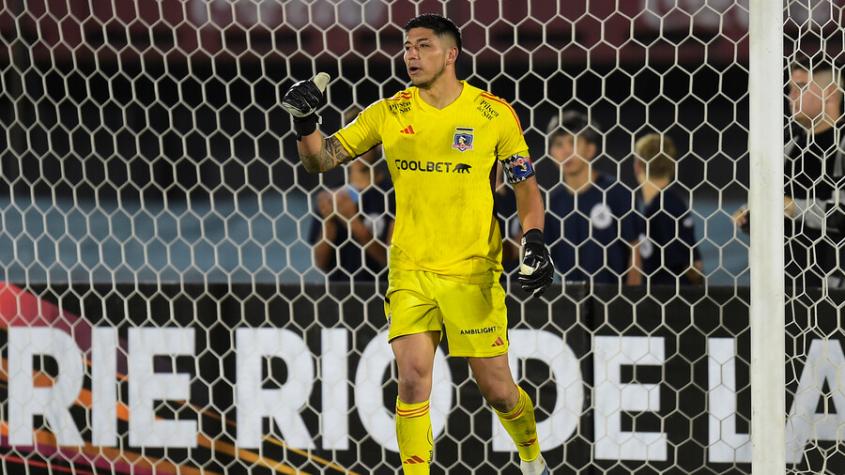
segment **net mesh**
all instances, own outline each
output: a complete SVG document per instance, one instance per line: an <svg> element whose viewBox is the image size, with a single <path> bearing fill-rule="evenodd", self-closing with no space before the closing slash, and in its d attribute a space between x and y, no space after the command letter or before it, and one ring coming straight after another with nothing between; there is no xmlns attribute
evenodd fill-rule
<svg viewBox="0 0 845 475"><path fill-rule="evenodd" d="M457 71L470 82L512 102L524 129L550 215L559 229L552 246L555 256L574 256L570 266L557 263L565 279L540 300L514 290L509 296L511 364L517 378L536 402L540 439L551 468L562 473L750 473L747 235L734 227L731 216L746 200L748 177L748 0L646 0L615 2L6 0L0 4L0 346L3 355L0 465L4 473L393 473L400 465L391 420L396 391L382 308L386 271L383 263L393 218L392 195L381 153L319 176L309 175L299 163L289 116L279 106L281 95L295 81L325 70L334 77L321 113L323 132L334 132L350 110L390 96L407 85L402 58L403 24L421 12L439 12L454 19L465 42ZM837 290L802 287L788 298L787 459L790 473L842 473L844 362ZM509 439L485 406L463 361L438 353L431 407L436 442L433 471L441 473L516 473L518 459ZM584 210L555 205L565 189L550 127L575 110L588 118L600 138L593 168L610 177L621 209L602 190L600 203ZM651 236L647 208L633 198L644 188L637 182L634 151L638 139L652 132L670 137L677 147L676 177L670 190L690 212L671 216L668 241ZM787 53L824 50L836 62L843 43L831 39L842 27L843 1L784 1ZM673 285L619 286L619 282L580 284L560 267L590 273L590 257L606 263L615 245L658 257L678 245L686 259L679 268L660 260L649 275L671 270ZM506 285L511 280L520 232L507 184L496 189L505 245ZM679 285L696 260L703 285ZM583 242L565 233L580 226L588 233Z"/></svg>

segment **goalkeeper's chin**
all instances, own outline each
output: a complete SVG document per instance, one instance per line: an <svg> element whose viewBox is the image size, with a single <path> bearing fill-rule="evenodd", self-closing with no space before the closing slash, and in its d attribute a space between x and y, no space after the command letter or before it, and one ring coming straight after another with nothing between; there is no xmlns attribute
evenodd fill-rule
<svg viewBox="0 0 845 475"><path fill-rule="evenodd" d="M427 89L430 84L430 81L426 81L423 79L418 77L412 76L409 75L410 81L412 86L414 86L420 89Z"/></svg>
<svg viewBox="0 0 845 475"><path fill-rule="evenodd" d="M416 87L420 89L427 89L439 78L442 73L438 74L430 75L424 75L422 69L418 69L412 74L410 70L407 71L411 84Z"/></svg>

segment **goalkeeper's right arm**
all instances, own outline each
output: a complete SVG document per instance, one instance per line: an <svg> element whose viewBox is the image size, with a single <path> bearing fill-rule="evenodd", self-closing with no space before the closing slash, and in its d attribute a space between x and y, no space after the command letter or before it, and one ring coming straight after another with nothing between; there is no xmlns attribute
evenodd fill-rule
<svg viewBox="0 0 845 475"><path fill-rule="evenodd" d="M345 150L338 139L332 136L325 139L317 127L319 120L316 111L323 99L325 90L330 80L330 76L325 73L319 73L312 79L295 83L285 95L282 102L282 107L292 115L294 127L298 140L297 145L300 158L306 170L311 173L325 172L334 168L340 164L353 158Z"/></svg>

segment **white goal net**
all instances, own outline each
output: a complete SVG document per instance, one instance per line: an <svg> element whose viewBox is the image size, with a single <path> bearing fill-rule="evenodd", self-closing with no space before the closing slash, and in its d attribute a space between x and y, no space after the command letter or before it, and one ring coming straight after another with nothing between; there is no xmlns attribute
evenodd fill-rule
<svg viewBox="0 0 845 475"><path fill-rule="evenodd" d="M524 130L550 216L545 227L559 277L542 298L530 299L510 282L520 233L508 185L496 188L497 211L505 239L511 358L516 378L536 403L540 442L554 474L751 473L748 235L731 218L747 201L749 178L749 8L747 0L516 1L298 0L3 0L0 8L0 473L204 473L399 473L393 419L396 385L382 304L393 210L391 184L381 152L320 176L308 174L299 162L290 118L278 104L290 85L324 70L333 76L320 128L331 134L359 109L408 85L401 57L404 24L419 13L444 13L461 28L464 47L457 66L460 77L512 103ZM787 382L786 391L787 473L845 473L845 361L840 311L845 295L832 283L839 261L816 281L787 282ZM802 227L810 198L837 203L839 176L821 171L840 154L838 115L831 144L801 129L792 112L795 63L806 56L840 67L845 9L843 0L784 1L785 53L783 102L788 138L793 187L804 187L795 226ZM432 402L434 473L518 473L518 454L478 392L463 359L449 358L445 343L436 358ZM791 233L792 244L839 249L828 206L811 246ZM671 170L662 183L652 155L668 156ZM567 151L573 120L588 123ZM792 260L793 272L816 271L811 261ZM842 95L826 91L824 105ZM629 269L634 254L641 273Z"/></svg>

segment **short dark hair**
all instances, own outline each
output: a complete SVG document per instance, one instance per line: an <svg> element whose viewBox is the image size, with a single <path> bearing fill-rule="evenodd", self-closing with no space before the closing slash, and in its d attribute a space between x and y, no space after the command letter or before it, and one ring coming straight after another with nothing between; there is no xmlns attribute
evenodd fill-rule
<svg viewBox="0 0 845 475"><path fill-rule="evenodd" d="M556 138L567 135L576 136L584 139L589 143L596 146L596 155L600 155L602 143L602 137L596 124L590 121L586 114L573 110L566 110L558 117L552 117L546 129L549 145L553 143Z"/></svg>
<svg viewBox="0 0 845 475"><path fill-rule="evenodd" d="M833 82L839 85L841 81L841 74L840 67L831 60L828 55L823 52L819 52L810 55L798 53L790 63L790 71L801 70L814 73L823 72L831 72Z"/></svg>
<svg viewBox="0 0 845 475"><path fill-rule="evenodd" d="M407 32L413 28L426 28L432 30L436 35L441 36L447 35L452 37L456 44L459 55L462 49L461 33L457 26L449 19L437 14L427 13L418 16L410 20L404 27L404 31Z"/></svg>

